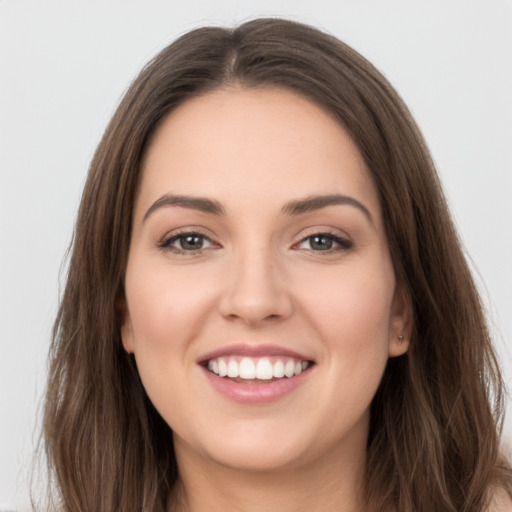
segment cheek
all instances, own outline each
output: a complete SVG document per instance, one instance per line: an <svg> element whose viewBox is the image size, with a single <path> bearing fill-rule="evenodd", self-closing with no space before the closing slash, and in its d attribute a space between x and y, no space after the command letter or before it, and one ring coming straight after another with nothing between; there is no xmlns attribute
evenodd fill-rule
<svg viewBox="0 0 512 512"><path fill-rule="evenodd" d="M379 269L389 267L371 267L361 265L358 269L351 265L350 272L340 268L335 272L316 273L315 279L303 279L297 286L297 304L307 324L306 329L319 341L318 378L322 389L315 394L315 407L320 411L326 411L331 421L322 423L323 436L332 440L343 438L351 432L365 429L368 421L370 404L378 388L388 360L388 345L392 299L394 291L394 272L383 272ZM311 289L310 283L315 283L315 290Z"/></svg>
<svg viewBox="0 0 512 512"><path fill-rule="evenodd" d="M135 264L133 269L128 269L126 281L126 290L136 349L143 349L142 344L155 349L173 351L180 345L193 338L196 331L200 327L209 311L212 299L208 292L210 287L206 286L199 280L190 280L185 272L173 272L168 269L152 268L148 265L138 265L139 269L144 267L145 272L140 272Z"/></svg>
<svg viewBox="0 0 512 512"><path fill-rule="evenodd" d="M302 307L311 324L320 337L323 348L322 352L332 379L337 383L333 388L334 394L329 399L336 400L338 392L353 396L355 400L370 401L378 386L388 359L388 352L392 301L394 292L394 274L386 272L371 272L367 269L353 270L345 275L342 271L338 277L316 281L318 288L317 293L303 293Z"/></svg>
<svg viewBox="0 0 512 512"><path fill-rule="evenodd" d="M392 272L371 272L363 267L349 272L340 271L338 275L332 273L322 277L317 275L314 281L316 290L312 290L307 286L303 286L300 294L302 306L309 316L311 320L333 345L351 346L355 349L377 344L383 344L387 346L391 315L391 309L395 284Z"/></svg>
<svg viewBox="0 0 512 512"><path fill-rule="evenodd" d="M189 350L190 341L194 339L202 322L207 300L204 289L191 285L177 273L172 274L154 265L142 265L132 260L132 266L128 266L125 283L131 327L132 346L141 380L148 396L168 424L173 424L173 410L184 410L186 415L193 414L189 409L190 405L186 399L189 388L190 375L186 371L193 359Z"/></svg>

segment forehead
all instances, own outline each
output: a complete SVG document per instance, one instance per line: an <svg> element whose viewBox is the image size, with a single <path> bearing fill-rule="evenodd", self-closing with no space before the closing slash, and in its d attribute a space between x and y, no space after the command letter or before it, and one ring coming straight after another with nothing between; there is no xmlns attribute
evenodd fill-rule
<svg viewBox="0 0 512 512"><path fill-rule="evenodd" d="M221 89L187 101L168 116L157 130L147 150L144 163L142 184L138 203L148 204L163 193L186 194L213 197L227 206L255 202L261 207L263 200L267 205L283 203L293 198L319 194L343 193L355 196L377 213L379 209L377 192L359 151L342 126L327 112L301 95L282 89L254 89L230 88Z"/></svg>

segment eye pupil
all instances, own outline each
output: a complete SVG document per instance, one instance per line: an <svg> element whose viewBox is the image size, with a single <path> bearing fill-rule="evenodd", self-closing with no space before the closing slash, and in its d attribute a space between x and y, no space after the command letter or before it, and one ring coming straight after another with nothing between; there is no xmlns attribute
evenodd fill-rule
<svg viewBox="0 0 512 512"><path fill-rule="evenodd" d="M180 238L180 245L182 249L187 250L197 250L202 248L203 244L203 237L199 235L185 235Z"/></svg>
<svg viewBox="0 0 512 512"><path fill-rule="evenodd" d="M310 245L312 249L317 250L328 250L332 248L333 242L332 238L322 235L317 235L310 237Z"/></svg>

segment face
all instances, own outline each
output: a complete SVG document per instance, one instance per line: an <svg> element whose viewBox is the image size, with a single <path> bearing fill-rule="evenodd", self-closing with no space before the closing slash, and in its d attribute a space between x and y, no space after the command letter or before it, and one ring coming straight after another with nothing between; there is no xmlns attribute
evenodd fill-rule
<svg viewBox="0 0 512 512"><path fill-rule="evenodd" d="M409 320L408 306L396 282L386 240L377 193L359 152L342 127L327 113L301 96L283 90L246 90L233 88L214 92L187 102L165 119L149 146L144 164L142 181L134 212L133 230L125 280L126 306L122 337L125 350L134 353L142 382L153 404L174 432L177 460L195 459L240 469L298 468L336 457L359 457L366 444L370 404L389 358L406 352Z"/></svg>

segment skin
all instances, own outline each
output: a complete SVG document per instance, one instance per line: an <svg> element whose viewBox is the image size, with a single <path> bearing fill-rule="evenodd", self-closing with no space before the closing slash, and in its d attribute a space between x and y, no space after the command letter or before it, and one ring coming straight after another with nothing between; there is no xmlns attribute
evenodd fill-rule
<svg viewBox="0 0 512 512"><path fill-rule="evenodd" d="M174 432L176 454L180 470L180 500L173 510L209 511L216 510L285 511L308 510L362 510L359 487L363 472L370 406L388 359L406 353L411 327L410 307L397 283L386 240L377 192L358 150L341 126L327 113L303 97L287 91L228 88L187 101L164 120L147 150L140 191L135 205L132 237L125 282L126 304L122 336L125 349L134 353L143 383L152 402ZM302 353L315 363L300 386L278 400L262 404L239 404L214 390L197 361L203 354L236 343L252 345L271 344ZM352 204L335 204L292 215L282 210L289 202L333 194L347 196L368 210ZM206 198L216 201L225 212L221 215L186 206L155 203L165 194ZM181 233L200 233L200 252L183 249ZM327 233L324 246L314 245L313 234Z"/></svg>

